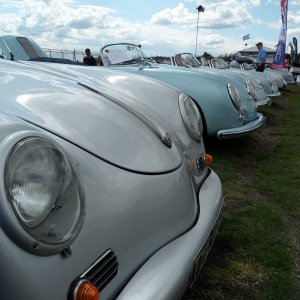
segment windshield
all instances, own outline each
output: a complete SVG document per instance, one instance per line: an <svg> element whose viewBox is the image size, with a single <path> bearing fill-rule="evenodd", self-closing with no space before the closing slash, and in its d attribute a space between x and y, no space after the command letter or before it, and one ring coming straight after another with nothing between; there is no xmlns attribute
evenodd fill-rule
<svg viewBox="0 0 300 300"><path fill-rule="evenodd" d="M213 58L211 61L211 63L213 67L214 68L223 69L227 69L229 68L227 63L222 59L218 58Z"/></svg>
<svg viewBox="0 0 300 300"><path fill-rule="evenodd" d="M242 66L243 64L243 69L246 70L252 70L253 68L247 63L243 63Z"/></svg>
<svg viewBox="0 0 300 300"><path fill-rule="evenodd" d="M149 59L149 62L153 62L153 60L143 52L139 46L132 44L111 44L113 45L108 45L102 48L101 52L102 58L106 63L108 65L112 65L133 64L148 61Z"/></svg>
<svg viewBox="0 0 300 300"><path fill-rule="evenodd" d="M12 56L14 60L20 60L27 61L25 60L35 59L39 57L47 57L46 53L33 41L30 39L24 37L4 36L6 37L2 37L2 41L5 46L8 52L5 56L8 60Z"/></svg>
<svg viewBox="0 0 300 300"><path fill-rule="evenodd" d="M201 64L194 55L193 55L189 53L180 53L182 54L175 55L175 61L178 66L185 66L196 67L200 67L201 65Z"/></svg>

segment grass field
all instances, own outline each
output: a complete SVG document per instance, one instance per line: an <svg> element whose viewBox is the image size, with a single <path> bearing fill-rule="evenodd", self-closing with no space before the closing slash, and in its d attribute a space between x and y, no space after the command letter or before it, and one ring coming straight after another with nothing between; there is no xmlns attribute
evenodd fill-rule
<svg viewBox="0 0 300 300"><path fill-rule="evenodd" d="M223 182L225 197L222 222L216 240L199 277L192 290L186 293L184 300L199 299L269 299L300 300L300 294L300 86L288 86L283 92L281 97L273 99L273 105L259 110L267 117L264 128L244 138L225 141L218 141L214 139L209 139L205 141L207 152L213 155L215 160L212 166Z"/></svg>

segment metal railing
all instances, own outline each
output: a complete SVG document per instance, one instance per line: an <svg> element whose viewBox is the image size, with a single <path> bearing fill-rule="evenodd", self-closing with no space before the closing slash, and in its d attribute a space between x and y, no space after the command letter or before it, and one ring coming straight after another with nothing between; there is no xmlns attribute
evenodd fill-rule
<svg viewBox="0 0 300 300"><path fill-rule="evenodd" d="M67 59L71 60L76 63L83 63L83 59L85 55L85 51L71 50L51 49L47 48L43 48L44 52L51 58L58 58ZM100 54L101 53L94 53L93 51L92 55L97 59Z"/></svg>

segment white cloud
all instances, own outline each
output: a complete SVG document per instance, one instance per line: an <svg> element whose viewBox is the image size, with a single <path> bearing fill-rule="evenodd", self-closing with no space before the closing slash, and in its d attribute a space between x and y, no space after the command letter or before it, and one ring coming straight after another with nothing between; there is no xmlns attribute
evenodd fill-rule
<svg viewBox="0 0 300 300"><path fill-rule="evenodd" d="M300 14L297 14L291 13L289 14L288 15L288 23L291 25L300 25Z"/></svg>
<svg viewBox="0 0 300 300"><path fill-rule="evenodd" d="M199 20L199 27L206 28L220 28L237 27L249 22L253 21L253 17L249 14L248 10L248 6L246 2L244 3L239 1L231 0L226 0L221 3L217 1L218 3L211 1L205 8L205 13L200 13ZM183 3L179 3L175 8L168 8L161 11L153 15L151 19L150 18L150 23L154 24L165 25L172 25L195 26L197 20L197 16L195 13L191 13L184 5Z"/></svg>
<svg viewBox="0 0 300 300"><path fill-rule="evenodd" d="M166 25L177 24L187 24L195 21L195 14L190 13L183 3L179 3L176 8L168 8L161 11L155 14L151 17L150 22L152 24Z"/></svg>
<svg viewBox="0 0 300 300"><path fill-rule="evenodd" d="M261 5L261 1L259 0L250 0L251 4L254 6L259 7Z"/></svg>
<svg viewBox="0 0 300 300"><path fill-rule="evenodd" d="M0 23L0 34L17 34L31 37L43 47L66 49L75 49L82 50L87 47L95 51L105 44L119 42L133 42L144 46L163 55L166 52L193 51L195 47L196 27L198 14L195 8L199 3L205 7L205 13L199 13L199 30L198 47L199 51L232 53L244 46L241 37L241 28L246 28L247 32L254 38L259 38L267 44L266 38L255 36L251 31L251 25L261 24L276 29L276 40L281 24L278 12L278 21L268 22L264 19L260 20L256 15L252 16L255 10L267 3L275 5L275 0L262 1L258 0L205 0L201 1L191 0L182 0L174 7L167 8L156 12L148 20L138 21L120 18L115 10L105 7L80 4L79 0L44 0L4 1L0 0L0 11L7 12L1 14ZM296 9L289 11L288 19L289 25L288 33L293 32L297 34L296 26L300 24L299 16ZM238 33L236 38L231 34L236 28ZM300 0L292 0L295 5L300 4ZM271 45L276 44L273 40L269 40ZM269 9L270 5L262 9ZM17 14L10 13L17 10Z"/></svg>
<svg viewBox="0 0 300 300"><path fill-rule="evenodd" d="M292 38L293 37L299 35L300 35L300 28L294 28L296 29L292 29L288 30L288 33L287 40L291 40Z"/></svg>

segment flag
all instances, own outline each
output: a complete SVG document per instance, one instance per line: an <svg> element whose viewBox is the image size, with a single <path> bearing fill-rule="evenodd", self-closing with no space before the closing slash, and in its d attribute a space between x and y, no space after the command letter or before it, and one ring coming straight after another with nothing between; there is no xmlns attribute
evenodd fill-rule
<svg viewBox="0 0 300 300"><path fill-rule="evenodd" d="M243 37L243 41L250 39L249 34L245 35Z"/></svg>
<svg viewBox="0 0 300 300"><path fill-rule="evenodd" d="M274 69L281 69L284 67L285 59L286 44L287 24L287 18L288 4L288 0L281 0L281 13L282 25L280 33L279 40L277 47L275 56L273 61L270 67Z"/></svg>
<svg viewBox="0 0 300 300"><path fill-rule="evenodd" d="M294 54L294 61L298 61L298 47L297 38L295 37L293 37L294 51L295 51Z"/></svg>

